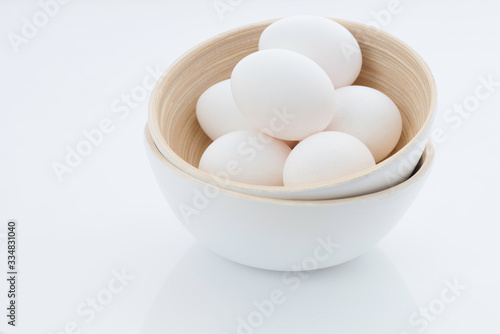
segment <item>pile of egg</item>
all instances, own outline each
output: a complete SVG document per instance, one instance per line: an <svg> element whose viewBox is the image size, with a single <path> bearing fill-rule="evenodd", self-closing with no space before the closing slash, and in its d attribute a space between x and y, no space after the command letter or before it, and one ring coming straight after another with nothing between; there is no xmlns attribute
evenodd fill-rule
<svg viewBox="0 0 500 334"><path fill-rule="evenodd" d="M217 83L206 90L197 101L196 113L200 126L213 141L202 155L199 165L199 169L217 176L230 174L231 181L268 186L306 186L331 181L351 175L372 167L388 156L400 139L402 128L401 114L392 100L381 92L372 88L353 84L360 72L362 64L361 50L354 36L340 24L327 18L315 16L295 16L276 21L264 30L259 41L259 50L243 58L234 68L230 79Z"/></svg>

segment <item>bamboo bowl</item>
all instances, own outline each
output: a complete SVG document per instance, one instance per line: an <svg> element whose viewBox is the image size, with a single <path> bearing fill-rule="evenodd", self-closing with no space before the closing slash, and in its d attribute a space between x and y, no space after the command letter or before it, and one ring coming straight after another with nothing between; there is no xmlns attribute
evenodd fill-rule
<svg viewBox="0 0 500 334"><path fill-rule="evenodd" d="M346 198L375 192L389 188L402 182L409 177L420 159L430 134L431 124L435 114L436 90L434 79L427 65L409 46L383 31L361 24L343 20L335 20L347 28L356 38L361 48L363 59L363 65L360 75L354 84L367 86L380 90L391 98L397 105L402 115L403 127L401 138L391 154L375 166L362 172L330 182L306 187L291 187L259 186L233 182L222 181L197 168L202 154L211 142L201 128L196 118L195 109L198 98L207 88L216 83L229 78L235 65L244 57L258 50L258 41L263 29L276 20L271 20L242 27L216 36L198 45L179 58L162 76L156 84L150 98L148 122L151 133L157 148L168 161L181 170L205 182L227 189L251 195L282 199L311 200Z"/></svg>

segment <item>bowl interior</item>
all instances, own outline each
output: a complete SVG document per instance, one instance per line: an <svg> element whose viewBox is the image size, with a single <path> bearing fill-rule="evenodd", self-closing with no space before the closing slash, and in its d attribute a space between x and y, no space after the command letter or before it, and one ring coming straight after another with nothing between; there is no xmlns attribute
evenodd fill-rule
<svg viewBox="0 0 500 334"><path fill-rule="evenodd" d="M197 46L185 54L174 63L158 81L151 96L149 122L154 137L159 139L156 143L174 159L188 163L187 168L197 167L204 151L211 141L205 134L198 123L195 112L196 103L200 95L213 84L229 78L234 67L245 56L258 50L258 41L262 31L275 20L242 27L217 36ZM427 66L417 54L405 44L388 34L365 25L343 20L334 20L345 26L356 38L361 48L363 59L362 71L354 84L367 86L380 90L391 98L397 105L402 115L403 129L399 142L387 160L393 155L411 143L413 139L429 125L434 111L435 99L435 86L433 78Z"/></svg>

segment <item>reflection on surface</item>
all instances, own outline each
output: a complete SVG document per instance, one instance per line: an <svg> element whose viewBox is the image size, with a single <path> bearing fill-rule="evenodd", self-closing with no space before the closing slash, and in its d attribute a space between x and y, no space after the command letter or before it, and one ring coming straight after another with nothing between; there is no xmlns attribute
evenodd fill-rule
<svg viewBox="0 0 500 334"><path fill-rule="evenodd" d="M382 251L376 249L353 261L336 267L307 273L300 272L290 273L267 271L243 266L224 259L196 245L182 257L166 280L150 310L143 326L142 334L165 333L188 334L261 334L301 334L330 333L353 334L396 334L417 333L408 323L408 318L417 308L403 281Z"/></svg>

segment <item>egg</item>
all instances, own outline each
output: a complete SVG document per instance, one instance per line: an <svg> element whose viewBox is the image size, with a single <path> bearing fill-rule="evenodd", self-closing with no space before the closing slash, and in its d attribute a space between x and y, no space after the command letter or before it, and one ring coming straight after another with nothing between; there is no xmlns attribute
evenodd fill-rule
<svg viewBox="0 0 500 334"><path fill-rule="evenodd" d="M344 27L340 24L330 19L318 16L293 16L276 21L267 27L263 32L259 41L259 50L276 49L285 49L297 52L306 56L313 60L323 68L330 78L336 88L350 85L355 81L359 74L362 66L362 56L360 48L354 36Z"/></svg>
<svg viewBox="0 0 500 334"><path fill-rule="evenodd" d="M289 146L283 142L258 131L250 131L235 131L222 136L217 139L206 149L201 158L199 165L200 169L217 177L223 181L229 180L249 184L271 186L283 186L283 167L288 156L291 150Z"/></svg>
<svg viewBox="0 0 500 334"><path fill-rule="evenodd" d="M215 84L208 88L198 99L196 107L196 116L201 127L210 139L214 140L230 132L251 129L239 111L234 101L232 94L230 80L228 79Z"/></svg>
<svg viewBox="0 0 500 334"><path fill-rule="evenodd" d="M394 102L387 96L383 93L370 87L360 86L348 86L336 90L336 112L331 123L326 130L331 131L338 131L347 133L359 139L369 148L377 163L381 161L390 154L397 144L401 135L402 129L402 119L398 108Z"/></svg>
<svg viewBox="0 0 500 334"><path fill-rule="evenodd" d="M296 52L285 50L274 49L255 52L242 59L234 68L231 77L231 87L235 102L243 116L253 127L273 137L290 141L301 140L326 128L333 117L335 104L335 94L334 87L325 71L312 60Z"/></svg>
<svg viewBox="0 0 500 334"><path fill-rule="evenodd" d="M305 186L332 181L336 179L355 174L371 167L375 166L375 161L369 150L360 140L346 133L330 131L325 131L311 136L298 143L289 155L284 165L283 178L285 186Z"/></svg>

